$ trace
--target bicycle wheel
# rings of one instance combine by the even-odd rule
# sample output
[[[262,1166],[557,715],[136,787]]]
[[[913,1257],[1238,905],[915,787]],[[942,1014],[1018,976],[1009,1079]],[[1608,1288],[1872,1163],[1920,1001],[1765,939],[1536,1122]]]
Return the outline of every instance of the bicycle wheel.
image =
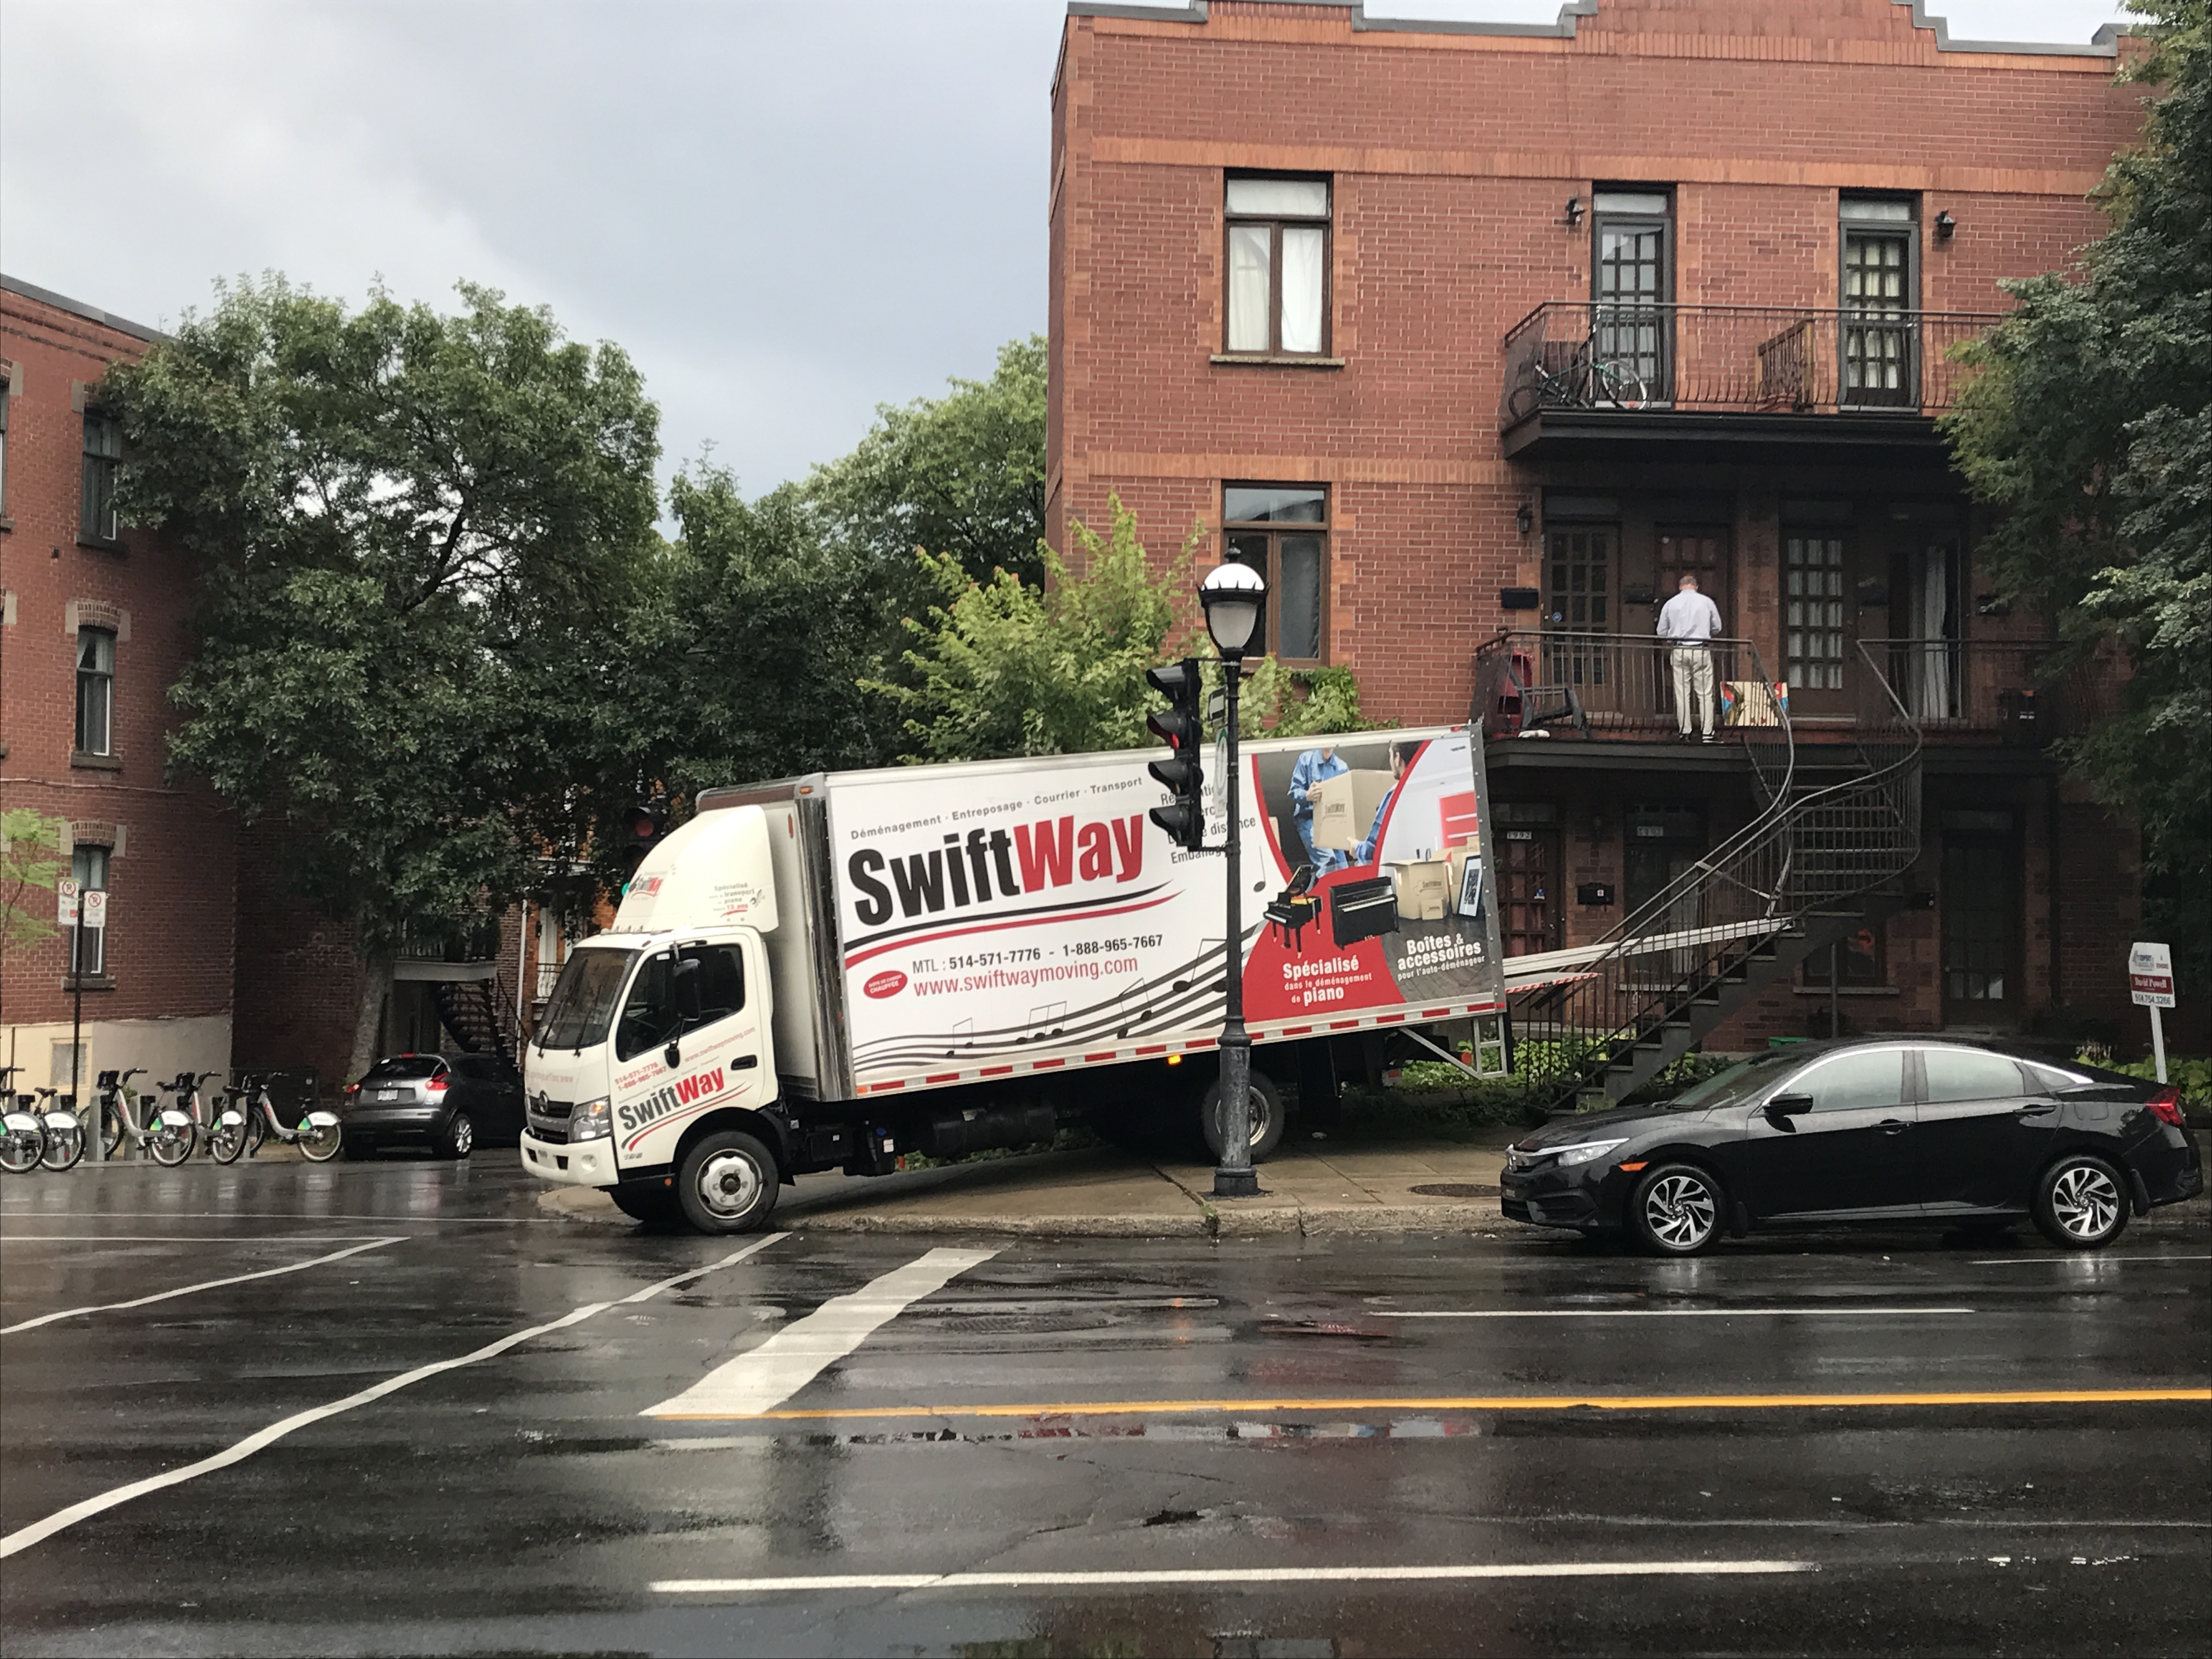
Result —
[[[1543,388],[1535,380],[1527,380],[1514,387],[1508,398],[1507,411],[1509,423],[1516,422],[1534,413],[1544,402]]]
[[[1648,400],[1647,388],[1640,376],[1615,364],[1598,364],[1592,377],[1595,402],[1601,405],[1631,410],[1641,408]]]
[[[249,1159],[257,1154],[268,1138],[268,1128],[263,1115],[258,1109],[246,1108],[246,1155]]]
[[[83,1158],[86,1149],[86,1137],[81,1123],[76,1126],[63,1127],[48,1124],[44,1132],[45,1142],[40,1161],[50,1171],[61,1172],[72,1168]]]
[[[233,1120],[226,1114],[219,1113],[214,1124],[208,1132],[207,1143],[210,1158],[216,1163],[226,1165],[234,1163],[246,1147],[248,1137],[246,1122],[242,1118]]]
[[[44,1133],[34,1126],[10,1124],[0,1134],[0,1169],[14,1174],[27,1174],[38,1168],[44,1153]]]
[[[336,1120],[324,1125],[311,1123],[303,1117],[298,1131],[300,1149],[307,1160],[321,1163],[335,1158],[343,1146],[343,1133]]]
[[[191,1156],[198,1139],[198,1127],[187,1119],[180,1126],[158,1116],[148,1139],[147,1149],[156,1163],[165,1167],[175,1167],[184,1163]]]
[[[100,1140],[104,1158],[111,1160],[115,1158],[120,1147],[125,1132],[125,1125],[120,1110],[112,1103],[103,1103],[100,1109]]]

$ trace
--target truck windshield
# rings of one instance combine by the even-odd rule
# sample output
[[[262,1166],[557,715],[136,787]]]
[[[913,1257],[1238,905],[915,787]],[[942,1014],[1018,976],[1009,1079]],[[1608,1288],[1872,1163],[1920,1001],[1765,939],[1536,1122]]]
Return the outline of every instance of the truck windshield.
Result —
[[[602,948],[579,950],[570,956],[555,987],[534,1040],[543,1048],[579,1048],[595,1046],[606,1039],[623,982],[637,951]]]

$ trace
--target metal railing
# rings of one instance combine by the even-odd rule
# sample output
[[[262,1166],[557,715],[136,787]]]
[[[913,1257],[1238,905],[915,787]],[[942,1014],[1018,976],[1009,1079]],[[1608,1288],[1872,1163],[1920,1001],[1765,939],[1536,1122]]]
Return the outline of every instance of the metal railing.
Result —
[[[498,958],[500,952],[500,928],[495,920],[477,923],[459,923],[448,927],[420,926],[409,929],[396,954],[400,960],[452,963],[489,962]]]
[[[536,966],[536,987],[535,1000],[541,1003],[549,1000],[565,963],[541,961]]]
[[[1999,318],[1994,313],[1571,301],[1540,304],[1505,335],[1499,424],[1508,427],[1546,407],[1710,410],[1759,413],[1937,412],[1951,409],[1971,372],[1954,359],[1951,348],[1982,336]]]
[[[1675,738],[1681,735],[1671,645],[1654,636],[1558,629],[1502,630],[1475,651],[1474,720],[1489,738],[1516,737],[1540,731],[1560,737]],[[1716,638],[1706,644],[1713,673],[1717,738],[1745,751],[1769,798],[1785,784],[1792,742],[1784,703],[1755,647],[1747,640]],[[1692,722],[1703,726],[1692,687]]]
[[[1937,738],[1995,736],[2007,744],[2033,748],[2075,733],[2118,710],[2126,677],[2114,659],[2104,655],[2084,657],[2055,642],[1908,638],[1863,639],[1862,649],[1924,732]],[[1884,690],[1867,676],[1859,699],[1862,718],[1884,701]]]
[[[1902,875],[1920,854],[1921,728],[1863,646],[1866,672],[1881,686],[1887,713],[1857,723],[1857,763],[1840,783],[1797,785],[1786,708],[1778,726],[1790,759],[1765,810],[1674,882],[1641,903],[1598,943],[1571,978],[1534,988],[1515,999],[1516,1071],[1537,1083],[1547,1104],[1560,1104],[1650,1043],[1701,1002],[1716,1003],[1780,937],[1817,911],[1838,907]]]

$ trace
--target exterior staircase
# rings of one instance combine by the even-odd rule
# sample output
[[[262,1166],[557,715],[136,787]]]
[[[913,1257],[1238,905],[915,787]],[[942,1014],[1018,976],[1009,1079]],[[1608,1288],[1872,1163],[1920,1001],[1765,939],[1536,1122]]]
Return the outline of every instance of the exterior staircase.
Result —
[[[510,1066],[516,1064],[519,1042],[513,992],[503,975],[495,973],[491,977],[434,981],[432,991],[442,1024],[460,1048],[468,1053],[495,1054]]]
[[[1861,707],[1848,742],[1799,746],[1784,708],[1773,725],[1746,737],[1760,805],[1749,823],[1591,946],[1553,954],[1544,978],[1514,994],[1510,1005],[1515,1073],[1532,1079],[1546,1108],[1564,1110],[1589,1095],[1619,1102],[1808,960],[1862,927],[1877,927],[1907,902],[1901,879],[1920,854],[1922,733],[1875,660],[1863,650]]]

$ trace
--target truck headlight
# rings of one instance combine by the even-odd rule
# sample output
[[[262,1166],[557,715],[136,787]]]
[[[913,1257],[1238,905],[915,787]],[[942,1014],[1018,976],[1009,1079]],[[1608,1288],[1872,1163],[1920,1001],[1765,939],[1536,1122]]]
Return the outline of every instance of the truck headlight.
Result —
[[[602,1097],[579,1104],[574,1109],[569,1120],[569,1139],[571,1143],[609,1138],[611,1133],[611,1097]]]

